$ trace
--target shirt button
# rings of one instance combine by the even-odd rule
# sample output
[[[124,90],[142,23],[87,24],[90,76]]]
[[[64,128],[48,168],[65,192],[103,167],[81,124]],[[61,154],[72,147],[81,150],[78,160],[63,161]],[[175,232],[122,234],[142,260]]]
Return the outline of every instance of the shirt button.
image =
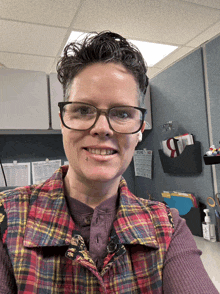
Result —
[[[112,241],[107,245],[107,249],[108,253],[112,253],[116,251],[118,246],[117,244]]]
[[[91,223],[92,216],[88,216],[84,218],[84,224],[88,225],[92,224]]]

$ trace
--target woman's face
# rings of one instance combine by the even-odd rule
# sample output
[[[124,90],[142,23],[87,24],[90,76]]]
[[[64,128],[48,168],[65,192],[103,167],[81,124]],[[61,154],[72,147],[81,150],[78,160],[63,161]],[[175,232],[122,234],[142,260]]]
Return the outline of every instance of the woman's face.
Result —
[[[110,129],[105,115],[101,115],[92,129],[84,131],[78,131],[67,129],[61,123],[63,138],[63,142],[66,155],[69,162],[69,172],[73,178],[75,177],[82,182],[87,181],[97,181],[106,182],[118,180],[127,168],[131,161],[136,146],[138,142],[138,134],[119,134]],[[74,78],[70,92],[69,101],[88,103],[102,109],[107,109],[112,107],[121,105],[138,106],[138,93],[137,84],[133,76],[122,65],[113,63],[97,63],[86,67]],[[105,150],[114,150],[107,153],[114,153],[107,155]]]

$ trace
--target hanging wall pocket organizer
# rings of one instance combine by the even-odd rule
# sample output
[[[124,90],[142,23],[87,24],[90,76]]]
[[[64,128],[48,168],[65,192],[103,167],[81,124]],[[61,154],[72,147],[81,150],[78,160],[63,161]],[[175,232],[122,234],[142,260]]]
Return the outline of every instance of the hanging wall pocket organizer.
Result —
[[[203,157],[205,164],[206,165],[211,165],[220,164],[220,147],[218,148],[215,147],[215,145],[212,145]]]
[[[165,155],[162,149],[159,150],[159,154],[163,169],[165,173],[180,175],[187,175],[198,174],[202,172],[201,147],[201,143],[197,141],[192,145],[187,145],[183,151],[179,156],[172,158]]]
[[[207,165],[220,164],[220,156],[210,156],[204,155],[203,158],[206,166]]]
[[[174,175],[189,175],[198,174],[202,172],[202,162],[201,147],[201,143],[197,141],[194,141],[194,138],[192,134],[187,133],[180,135],[178,134],[183,133],[179,129],[178,122],[170,121],[160,126],[161,132],[161,149],[158,150],[162,166],[164,172]]]

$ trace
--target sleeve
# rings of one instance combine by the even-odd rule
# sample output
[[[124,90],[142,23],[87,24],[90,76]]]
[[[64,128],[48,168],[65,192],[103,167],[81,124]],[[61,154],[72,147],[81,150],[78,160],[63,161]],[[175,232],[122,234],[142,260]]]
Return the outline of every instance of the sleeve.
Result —
[[[172,212],[175,230],[167,252],[165,258],[163,272],[163,293],[166,294],[208,294],[219,294],[219,293],[212,282],[207,273],[199,256],[203,253],[197,248],[195,241],[191,232],[186,224],[186,221],[179,216],[179,212],[175,209],[171,209],[171,213]]]
[[[3,294],[13,294],[17,293],[17,288],[15,279],[13,269],[10,258],[5,247],[4,247],[2,238],[3,239],[5,237],[7,229],[7,217],[2,203],[0,203],[0,293]]]
[[[0,239],[0,283],[0,293],[3,294],[13,294],[17,293],[17,288],[14,275],[13,270],[10,259],[7,253],[5,248],[3,246],[2,240]]]

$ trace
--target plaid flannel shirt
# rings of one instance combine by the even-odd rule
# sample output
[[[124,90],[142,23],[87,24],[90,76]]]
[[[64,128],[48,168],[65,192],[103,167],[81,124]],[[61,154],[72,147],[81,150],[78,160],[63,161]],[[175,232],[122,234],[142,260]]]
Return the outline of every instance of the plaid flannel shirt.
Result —
[[[19,294],[23,293],[28,294],[38,293],[47,294],[87,293],[91,294],[98,293],[116,293],[120,294],[147,293],[151,294],[162,293],[162,274],[164,258],[167,251],[174,231],[171,212],[163,203],[136,198],[128,189],[125,181],[122,177],[119,188],[120,194],[120,199],[116,217],[109,238],[108,253],[104,260],[102,271],[98,272],[95,264],[91,258],[83,240],[69,213],[64,194],[63,179],[69,167],[65,166],[57,170],[52,177],[42,184],[18,188],[0,193],[0,210],[1,230],[3,241],[8,251],[13,267]]]

